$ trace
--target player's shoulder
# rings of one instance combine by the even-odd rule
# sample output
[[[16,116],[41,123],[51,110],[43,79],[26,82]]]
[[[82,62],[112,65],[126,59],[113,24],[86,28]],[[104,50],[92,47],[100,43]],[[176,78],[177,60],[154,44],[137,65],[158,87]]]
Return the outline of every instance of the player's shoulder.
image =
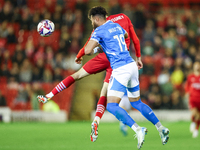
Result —
[[[107,16],[107,20],[111,20],[111,21],[115,22],[122,19],[127,19],[128,18],[125,14],[121,13],[117,14],[111,15],[108,17]]]

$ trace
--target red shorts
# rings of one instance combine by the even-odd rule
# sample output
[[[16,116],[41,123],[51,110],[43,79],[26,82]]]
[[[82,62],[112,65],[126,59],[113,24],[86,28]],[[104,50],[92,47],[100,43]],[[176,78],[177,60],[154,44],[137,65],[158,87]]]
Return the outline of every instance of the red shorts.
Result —
[[[189,103],[189,107],[190,109],[194,108],[198,108],[196,109],[200,110],[200,98],[199,100],[193,99],[190,98]]]
[[[92,59],[87,62],[83,67],[84,70],[90,74],[95,74],[103,71],[106,70],[106,76],[104,80],[104,82],[110,83],[109,82],[109,81],[112,71],[112,67],[111,69],[110,63],[107,58],[105,53],[100,53]]]

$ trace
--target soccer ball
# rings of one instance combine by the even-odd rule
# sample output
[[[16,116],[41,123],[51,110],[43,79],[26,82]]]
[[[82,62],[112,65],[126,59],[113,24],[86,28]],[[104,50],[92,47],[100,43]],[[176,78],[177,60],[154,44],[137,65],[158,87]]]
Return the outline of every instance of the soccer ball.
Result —
[[[38,23],[37,30],[40,35],[44,37],[50,36],[54,31],[55,26],[53,22],[49,20],[45,19],[46,20],[42,20],[42,21]]]

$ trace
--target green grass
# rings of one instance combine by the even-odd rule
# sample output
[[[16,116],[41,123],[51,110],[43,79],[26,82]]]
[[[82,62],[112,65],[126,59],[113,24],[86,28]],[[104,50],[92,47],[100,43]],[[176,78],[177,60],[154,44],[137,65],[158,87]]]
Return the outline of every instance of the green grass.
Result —
[[[119,130],[119,123],[101,123],[99,127],[99,135],[98,140],[94,143],[90,141],[90,126],[91,122],[87,122],[83,121],[83,122],[52,123],[9,123],[11,124],[0,123],[0,150],[132,150],[137,149],[137,139],[133,138],[134,133],[130,128],[128,131],[128,136],[124,137]],[[170,138],[168,143],[163,146],[160,139],[159,135],[155,127],[151,123],[147,122],[140,122],[139,125],[144,126],[148,128],[148,133],[145,138],[145,142],[141,150],[190,150],[194,149],[195,150],[200,149],[200,137],[193,139],[189,130],[189,122],[179,122],[173,123],[165,122],[162,124],[170,129]]]

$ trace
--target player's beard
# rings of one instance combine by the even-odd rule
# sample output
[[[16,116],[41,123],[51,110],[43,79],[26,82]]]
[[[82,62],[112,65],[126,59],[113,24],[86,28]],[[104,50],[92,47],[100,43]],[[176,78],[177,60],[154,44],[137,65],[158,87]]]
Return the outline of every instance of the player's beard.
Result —
[[[94,21],[93,25],[93,29],[96,29],[98,26]]]

